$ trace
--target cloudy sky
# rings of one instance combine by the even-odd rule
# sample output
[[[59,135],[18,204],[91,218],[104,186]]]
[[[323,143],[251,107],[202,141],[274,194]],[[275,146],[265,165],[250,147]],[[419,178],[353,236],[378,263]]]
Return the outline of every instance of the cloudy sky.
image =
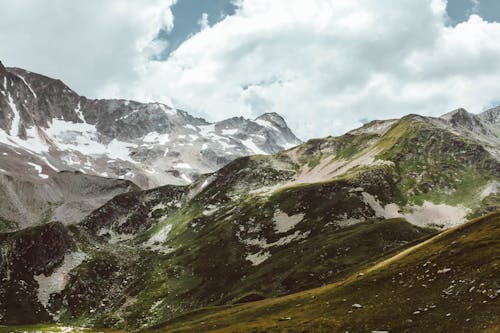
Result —
[[[264,112],[278,112],[284,116],[294,131],[303,139],[340,134],[369,120],[398,117],[411,112],[436,116],[458,107],[477,113],[500,102],[500,0],[179,0],[0,0],[0,60],[7,66],[21,67],[61,79],[78,92],[89,97],[136,99],[142,101],[162,101],[213,121],[233,116],[255,117]]]

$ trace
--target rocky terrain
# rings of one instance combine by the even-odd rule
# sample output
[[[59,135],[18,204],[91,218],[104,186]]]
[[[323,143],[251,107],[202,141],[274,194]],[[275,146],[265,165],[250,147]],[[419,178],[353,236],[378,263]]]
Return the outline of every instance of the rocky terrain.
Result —
[[[142,103],[125,100],[94,100],[78,95],[61,81],[17,68],[5,68],[0,62],[0,191],[5,199],[0,205],[0,230],[13,230],[48,220],[56,220],[66,223],[76,221],[117,194],[129,191],[133,183],[144,189],[170,184],[190,184],[202,174],[213,172],[238,157],[256,154],[271,154],[300,143],[287,126],[283,118],[276,114],[264,114],[254,120],[249,120],[239,117],[212,123],[159,103]],[[121,182],[117,180],[127,180],[131,182]],[[112,179],[108,181],[97,177]]]
[[[202,175],[188,185],[173,184],[151,189],[119,194],[75,224],[49,223],[15,232],[2,234],[0,244],[0,323],[8,325],[59,322],[69,325],[144,330],[156,328],[160,331],[318,331],[331,332],[388,330],[409,332],[438,327],[458,332],[494,332],[498,325],[498,256],[500,250],[497,238],[500,178],[499,108],[475,116],[461,109],[437,118],[409,115],[399,119],[375,121],[341,136],[315,139],[276,154],[240,157],[215,172]],[[491,214],[468,223],[471,218]]]

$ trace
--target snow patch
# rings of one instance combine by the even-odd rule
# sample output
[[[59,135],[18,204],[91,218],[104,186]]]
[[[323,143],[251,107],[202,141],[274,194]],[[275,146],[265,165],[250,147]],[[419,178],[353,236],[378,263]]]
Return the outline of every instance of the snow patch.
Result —
[[[367,204],[374,210],[376,216],[388,219],[393,218],[405,218],[408,222],[418,226],[438,226],[444,228],[450,228],[465,222],[466,220],[466,215],[470,213],[471,210],[461,205],[453,206],[445,204],[436,204],[425,200],[422,206],[413,205],[406,206],[401,210],[399,206],[393,203],[383,206],[376,199],[373,195],[363,192],[362,195],[365,202]]]
[[[252,140],[253,139],[246,139],[248,140],[243,140],[240,142],[252,152],[252,153],[257,154],[263,155],[267,155],[267,153],[259,148]]]
[[[394,218],[403,217],[403,215],[399,213],[399,206],[395,204],[389,204],[383,207],[374,196],[366,192],[361,192],[365,203],[369,205],[374,211],[377,217],[382,217],[388,219]]]
[[[219,207],[215,205],[208,205],[204,211],[201,213],[205,216],[210,216],[214,214],[218,209]]]
[[[481,193],[481,198],[484,198],[490,195],[500,193],[500,184],[498,181],[494,181],[490,183],[489,183]]]
[[[169,142],[170,142],[169,135],[168,133],[160,134],[156,132],[150,132],[152,133],[148,133],[143,139],[144,142],[149,143],[165,144]]]
[[[162,253],[166,254],[173,250],[169,247],[165,245],[162,244],[167,241],[169,233],[170,233],[172,229],[172,225],[168,224],[160,229],[160,230],[156,232],[143,244],[145,248]]]
[[[255,120],[256,123],[264,127],[269,128],[271,129],[279,132],[279,129],[278,129],[270,122],[266,120],[260,119]]]
[[[42,173],[42,166],[39,165],[31,162],[28,162],[27,164],[35,168],[37,172],[39,177],[44,179],[48,179],[50,177],[47,175]]]
[[[50,163],[46,157],[42,156],[40,156],[40,160],[41,158],[46,164],[48,166],[52,169],[57,172],[59,172],[59,171],[55,166]]]
[[[76,106],[75,111],[79,119],[83,122],[85,122],[85,119],[83,113],[81,109],[81,105],[80,102],[78,102],[77,107]]]
[[[284,233],[288,231],[293,229],[296,225],[302,221],[305,215],[302,213],[294,215],[289,216],[287,213],[280,211],[282,210],[276,210],[273,216],[274,228],[277,233]]]
[[[20,75],[15,75],[20,78],[28,88],[31,93],[33,96],[33,97],[37,98],[37,96],[33,89],[31,87],[27,82],[24,77]]]
[[[47,309],[51,295],[63,291],[68,281],[70,271],[79,266],[87,257],[85,253],[77,251],[79,252],[73,252],[65,255],[62,265],[55,269],[53,273],[49,276],[42,274],[34,276],[34,278],[38,283],[39,287],[38,288],[37,295],[38,299],[43,306]]]
[[[46,131],[47,134],[57,139],[59,148],[66,151],[70,150],[77,151],[85,155],[92,156],[106,156],[111,159],[118,159],[134,163],[138,163],[130,157],[130,149],[138,146],[128,142],[124,142],[114,139],[106,145],[99,142],[99,137],[98,132],[95,126],[87,123],[74,123],[59,119],[53,119],[51,125]]]
[[[13,100],[9,92],[8,95],[8,102],[7,102],[11,109],[13,113],[13,118],[12,120],[10,134],[15,137],[17,137],[18,136],[20,120],[20,116],[14,101]]]
[[[200,134],[205,137],[209,137],[214,135],[215,133],[215,124],[209,124],[211,125],[207,125],[199,126]]]
[[[251,262],[252,264],[252,266],[257,266],[264,262],[266,260],[271,257],[271,255],[269,251],[262,251],[252,254],[246,254],[248,255],[244,258],[247,260]]]
[[[192,183],[193,182],[187,175],[183,174],[181,174],[181,178],[188,183]]]
[[[150,237],[146,243],[146,244],[151,246],[156,244],[159,243],[164,243],[167,239],[169,234],[172,229],[172,225],[168,224],[161,229]]]
[[[177,114],[177,110],[173,108],[171,108],[163,104],[157,103],[156,103],[160,108],[161,110],[165,112],[165,114],[170,115],[175,115]]]
[[[176,164],[175,163],[174,168],[181,169],[192,169],[192,167],[187,163],[181,162]]]
[[[237,236],[240,241],[246,245],[253,246],[257,246],[261,248],[261,249],[265,249],[273,247],[277,247],[289,244],[289,243],[307,238],[311,232],[309,231],[302,233],[301,231],[297,231],[290,235],[283,237],[272,243],[268,243],[265,238],[251,239],[242,239],[239,233],[237,233]]]
[[[223,129],[222,132],[223,135],[233,135],[237,133],[238,131],[238,129]]]
[[[445,228],[449,228],[466,222],[466,215],[470,213],[470,209],[466,208],[462,205],[452,206],[445,204],[435,204],[431,202],[425,201],[422,206],[410,206],[410,213],[405,213],[404,216],[410,223],[421,226],[436,225]]]

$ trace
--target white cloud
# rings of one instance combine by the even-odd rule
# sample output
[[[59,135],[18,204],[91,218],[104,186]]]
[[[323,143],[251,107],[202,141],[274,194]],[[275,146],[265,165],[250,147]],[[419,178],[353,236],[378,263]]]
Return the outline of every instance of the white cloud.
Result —
[[[295,131],[303,138],[339,134],[360,124],[359,119],[397,117],[409,113],[439,115],[460,105],[478,113],[485,106],[499,99],[500,69],[500,24],[486,22],[474,14],[468,21],[454,27],[446,26],[446,2],[438,0],[373,1],[369,0],[347,1],[314,0],[308,1],[243,0],[237,13],[191,37],[165,62],[148,63],[148,75],[137,82],[132,91],[148,91],[138,97],[160,99],[167,95],[177,106],[198,112],[214,119],[237,115],[252,116],[268,111],[275,111],[285,116]]]
[[[0,58],[6,66],[16,66],[39,72],[63,80],[78,92],[92,96],[100,94],[102,86],[113,87],[119,92],[131,80],[136,80],[143,72],[147,59],[156,54],[165,47],[165,42],[154,40],[161,28],[168,29],[173,27],[173,17],[169,7],[174,0],[87,0],[83,1],[73,0],[0,0]]]
[[[153,53],[162,47],[154,46],[148,51],[152,34],[161,24],[153,18],[156,10],[168,10],[167,1],[148,1],[151,12],[131,25],[124,16],[111,14],[103,15],[111,21],[100,19],[96,29],[84,33],[82,28],[94,24],[86,17],[79,19],[69,37],[55,31],[54,41],[61,38],[70,44],[81,43],[87,38],[97,38],[100,49],[88,43],[62,60],[63,52],[55,59],[45,59],[41,63],[54,63],[49,74],[64,78],[56,69],[63,71],[74,61],[82,62],[88,52],[92,58],[88,60],[87,69],[95,65],[98,70],[91,71],[75,70],[86,87],[95,86],[94,94],[170,102],[189,111],[203,115],[212,120],[238,115],[250,117],[268,111],[275,111],[285,116],[292,127],[302,138],[339,134],[360,124],[359,119],[398,117],[408,113],[439,115],[460,105],[478,113],[485,106],[499,100],[500,72],[500,24],[487,22],[472,14],[469,20],[454,27],[446,25],[446,0],[349,0],[239,0],[240,7],[235,15],[227,17],[212,27],[207,26],[182,44],[166,61],[150,61],[144,54]],[[115,63],[107,61],[124,52],[124,39],[142,41]],[[110,14],[113,8],[94,0],[79,7],[105,6]],[[39,7],[36,17],[60,17]],[[143,3],[129,1],[130,12],[138,12]],[[16,29],[0,23],[1,35]],[[32,60],[33,55],[20,56],[19,51],[11,50],[10,54]],[[41,41],[52,40],[42,29]],[[104,58],[103,52],[113,55]],[[78,82],[77,77],[67,81]],[[90,75],[99,72],[98,78]],[[78,40],[72,43],[71,36]]]
[[[199,25],[202,30],[208,27],[209,27],[208,14],[206,13],[202,13],[202,15],[198,22]]]

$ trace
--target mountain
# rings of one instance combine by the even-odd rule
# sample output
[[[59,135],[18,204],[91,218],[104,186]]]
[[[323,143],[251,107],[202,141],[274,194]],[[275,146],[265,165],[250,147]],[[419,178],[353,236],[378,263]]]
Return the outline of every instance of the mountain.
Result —
[[[79,172],[64,171],[55,173],[46,179],[39,179],[37,174],[27,172],[21,175],[13,176],[9,173],[0,175],[0,194],[2,198],[0,202],[0,232],[12,231],[56,220],[69,224],[78,222],[94,210],[107,202],[115,196],[122,193],[140,190],[136,185],[129,181],[86,175]],[[27,162],[23,159],[12,161],[6,164],[15,168],[20,164],[25,166]]]
[[[282,117],[273,113],[264,114],[254,120],[238,117],[212,123],[159,103],[144,103],[122,100],[95,100],[80,96],[60,81],[18,68],[5,68],[0,62],[0,193],[4,194],[4,202],[0,204],[0,231],[14,230],[48,220],[75,222],[116,195],[131,190],[134,185],[147,189],[167,184],[189,184],[202,174],[213,172],[238,157],[253,154],[271,154],[300,143],[288,127]]]
[[[202,309],[166,323],[153,332],[337,332],[497,332],[500,326],[499,309],[499,265],[500,241],[498,237],[500,230],[500,213],[498,212],[472,221],[443,233],[376,264],[367,265],[361,270],[337,283],[285,297],[236,306]]]
[[[131,329],[146,329],[169,321],[173,326],[208,313],[202,308],[231,305],[265,299],[262,304],[274,304],[274,298],[330,284],[343,285],[354,276],[371,276],[365,269],[421,243],[423,251],[435,241],[427,241],[438,233],[444,237],[471,218],[500,210],[500,146],[494,144],[498,127],[489,115],[472,115],[461,110],[438,118],[409,115],[398,119],[374,121],[341,136],[315,139],[273,155],[259,155],[238,158],[214,173],[202,175],[190,185],[168,185],[153,189],[119,194],[77,223],[68,226],[55,222],[2,235],[0,243],[0,323],[12,325],[51,321],[73,324]],[[481,279],[497,275],[495,265],[473,266],[478,253],[485,253],[485,259],[498,257],[498,244],[492,241],[496,226],[477,233],[477,242],[457,237],[446,251],[433,268],[429,279],[459,260],[464,259],[460,274],[471,266],[468,278],[478,274],[473,286],[486,293],[496,288],[492,282],[479,287]],[[377,289],[371,279],[362,278],[354,289],[371,301],[344,296],[348,309],[338,306],[339,299],[335,298],[335,311],[356,311],[351,304],[373,305],[380,289],[384,308],[380,322],[391,315],[405,311],[397,320],[406,316],[407,311],[433,305],[416,302],[415,296],[391,298],[392,291],[402,293],[418,281],[399,279]],[[202,321],[213,324],[207,316],[200,321],[184,323],[187,331],[207,330],[213,326],[200,327]],[[367,316],[349,326],[368,331],[377,329]],[[483,318],[475,311],[471,324],[479,322],[491,328],[490,311]],[[311,315],[312,324],[332,328],[335,323]],[[235,317],[231,311],[223,325],[235,325],[234,318],[246,323],[246,317]],[[421,276],[391,269],[387,274],[400,273],[414,280]],[[494,214],[478,221],[497,224]],[[339,319],[338,328],[348,327],[348,322]],[[429,257],[440,254],[429,247]],[[395,327],[407,327],[388,320]]]
[[[452,127],[463,135],[471,137],[476,140],[481,141],[485,148],[498,158],[499,154],[498,152],[500,145],[500,106],[486,111],[478,115],[472,114],[463,109],[458,109],[442,116],[441,118],[446,120]]]
[[[42,169],[39,174],[44,177],[60,170],[80,171],[86,174],[131,180],[144,189],[167,184],[188,184],[201,174],[214,171],[237,157],[253,154],[265,154],[274,153],[300,143],[287,126],[282,117],[276,114],[265,114],[251,121],[240,117],[212,123],[159,103],[142,103],[124,100],[93,100],[80,96],[60,81],[18,68],[6,68],[0,65],[0,140],[2,144],[0,154],[32,156]],[[33,173],[33,166],[24,167]]]

